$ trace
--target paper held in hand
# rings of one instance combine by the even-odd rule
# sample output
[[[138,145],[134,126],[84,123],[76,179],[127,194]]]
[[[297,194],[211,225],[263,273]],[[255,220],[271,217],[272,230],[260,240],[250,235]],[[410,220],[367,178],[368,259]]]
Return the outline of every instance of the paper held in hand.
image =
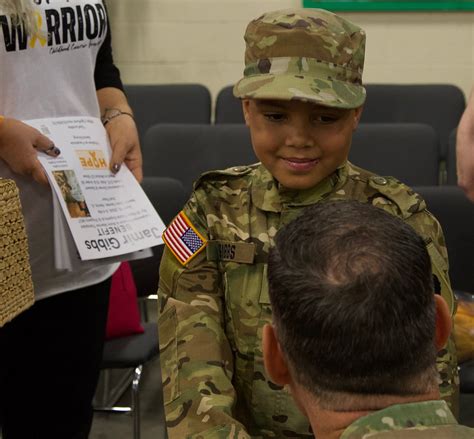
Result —
[[[60,205],[68,225],[81,260],[109,258],[134,252],[158,245],[163,243],[161,236],[165,228],[164,224],[139,184],[124,164],[115,176],[110,170],[111,152],[107,134],[99,119],[90,117],[64,117],[60,118],[40,119],[25,121],[51,139],[62,152],[58,157],[52,157],[40,151],[38,157],[45,170],[58,201],[54,205]],[[56,247],[69,234],[65,231],[55,230]]]

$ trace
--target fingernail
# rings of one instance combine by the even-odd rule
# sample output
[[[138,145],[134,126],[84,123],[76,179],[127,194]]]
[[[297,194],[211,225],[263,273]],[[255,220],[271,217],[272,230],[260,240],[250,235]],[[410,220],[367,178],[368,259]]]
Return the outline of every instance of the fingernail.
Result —
[[[54,147],[52,151],[52,153],[56,156],[58,156],[61,152],[59,148],[55,147]]]
[[[121,164],[117,163],[114,163],[112,167],[112,171],[114,174],[118,173],[121,167]]]

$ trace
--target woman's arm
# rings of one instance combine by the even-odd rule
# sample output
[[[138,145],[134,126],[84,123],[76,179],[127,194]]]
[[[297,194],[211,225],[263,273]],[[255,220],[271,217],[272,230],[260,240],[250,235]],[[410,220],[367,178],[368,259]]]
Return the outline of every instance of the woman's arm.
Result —
[[[139,182],[143,179],[142,166],[142,158],[137,129],[132,115],[132,111],[123,92],[119,89],[111,87],[106,87],[97,91],[97,94],[102,116],[105,116],[106,122],[105,127],[107,131],[112,149],[111,168],[112,172],[117,173],[124,162]],[[107,121],[109,114],[111,118]]]
[[[128,104],[127,99],[124,93],[119,71],[115,65],[113,59],[111,41],[110,25],[107,17],[107,32],[106,37],[97,55],[94,77],[101,114],[108,134],[112,149],[111,168],[112,172],[117,173],[124,162],[138,181],[142,181],[142,158],[137,129],[133,117],[132,111]]]
[[[460,121],[457,131],[456,149],[457,163],[458,185],[463,188],[469,198],[474,202],[474,88],[473,86],[467,106]]]

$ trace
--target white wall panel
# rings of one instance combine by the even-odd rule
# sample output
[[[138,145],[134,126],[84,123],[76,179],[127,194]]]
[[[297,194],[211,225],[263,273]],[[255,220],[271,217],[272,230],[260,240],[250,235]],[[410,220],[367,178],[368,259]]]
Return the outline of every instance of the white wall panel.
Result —
[[[121,70],[124,81],[128,83],[160,83],[197,82],[208,86],[214,96],[225,85],[233,83],[240,78],[243,68],[243,57],[244,47],[243,34],[248,21],[267,10],[299,6],[300,0],[109,0],[108,4],[112,26],[114,53],[116,61]],[[474,81],[474,13],[365,13],[341,13],[367,31],[367,51],[364,78],[365,82],[429,83],[441,82],[457,84],[467,95]]]

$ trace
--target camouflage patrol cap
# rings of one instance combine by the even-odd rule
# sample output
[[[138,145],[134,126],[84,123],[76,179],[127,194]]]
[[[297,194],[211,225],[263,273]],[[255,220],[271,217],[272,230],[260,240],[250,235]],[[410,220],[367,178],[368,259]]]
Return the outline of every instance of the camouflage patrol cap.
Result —
[[[250,22],[244,36],[246,44],[244,77],[233,87],[234,95],[239,98],[302,100],[316,103],[326,106],[342,108],[356,108],[364,103],[366,94],[362,81],[365,46],[365,32],[359,27],[341,17],[323,9],[288,9],[266,13]]]

